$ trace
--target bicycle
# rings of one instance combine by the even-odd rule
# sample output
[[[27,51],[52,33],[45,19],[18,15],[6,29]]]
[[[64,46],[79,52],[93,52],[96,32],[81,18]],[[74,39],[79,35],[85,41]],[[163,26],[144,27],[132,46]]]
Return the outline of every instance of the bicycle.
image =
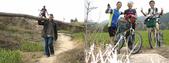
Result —
[[[163,33],[158,29],[156,28],[160,28],[156,25],[159,25],[159,20],[156,20],[160,18],[159,17],[155,17],[155,18],[151,16],[147,18],[145,22],[146,26],[150,29],[148,29],[148,34],[149,44],[150,48],[155,48],[156,47],[157,48],[162,46],[163,42]],[[152,36],[152,32],[154,36],[154,40],[153,42]],[[150,23],[151,21],[151,25]]]
[[[132,23],[129,22],[131,21],[127,21],[127,22],[125,25],[123,21],[122,24],[119,23],[120,26],[117,28],[121,31],[119,33],[118,31],[115,37],[116,45],[114,46],[118,49],[116,50],[120,50],[124,45],[125,42],[126,44],[126,45],[130,53],[135,54],[139,52],[141,50],[142,46],[142,37],[140,33],[136,31],[132,28]],[[129,29],[124,29],[124,26],[125,27],[129,27]],[[129,47],[129,43],[132,43],[131,47]],[[126,35],[129,31],[129,35],[127,37]],[[122,30],[119,29],[123,28]],[[128,25],[130,26],[125,26]]]
[[[162,46],[164,42],[163,41],[163,33],[160,31],[159,30],[156,34],[157,38],[156,36],[156,40],[157,42],[159,47],[161,47]]]

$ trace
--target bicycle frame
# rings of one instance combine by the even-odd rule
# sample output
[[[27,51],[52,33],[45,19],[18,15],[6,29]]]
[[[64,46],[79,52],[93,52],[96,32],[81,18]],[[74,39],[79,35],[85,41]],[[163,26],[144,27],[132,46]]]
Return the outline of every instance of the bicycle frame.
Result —
[[[157,25],[153,28],[148,28],[148,32],[150,35],[151,36],[152,36],[152,33],[154,35],[155,47],[158,48],[159,46],[159,42],[158,44],[159,39],[158,39],[160,31],[158,28],[160,28],[156,26],[160,24],[157,22],[157,19],[159,19],[159,17],[154,17],[150,16],[152,17],[148,17],[148,19],[155,19],[155,23],[156,21],[155,25]],[[151,42],[150,47],[153,48],[153,44],[152,46],[153,43],[152,40],[153,42],[152,37],[150,37],[149,38],[149,42]],[[151,38],[151,41],[150,39]]]
[[[141,43],[142,45],[142,38],[139,33],[135,32],[135,30],[132,25],[135,25],[129,21],[131,20],[126,20],[128,21],[121,21],[124,22],[129,23],[126,25],[130,25],[129,26],[126,31],[125,29],[122,33],[118,34],[120,35],[116,34],[118,36],[116,36],[118,39],[116,44],[120,44],[119,46],[121,46],[119,48],[120,50],[123,45],[121,45],[125,42],[125,43],[127,47],[128,50],[129,44],[128,40],[132,40],[132,41],[134,44],[135,45],[131,45],[132,47],[132,49],[129,49],[131,55],[131,53],[137,53],[137,50],[138,52],[141,48],[142,47]],[[136,41],[133,42],[133,40],[134,40],[136,39],[132,36],[135,36],[136,33],[137,37],[139,37],[139,39],[141,42],[134,42]],[[139,49],[134,49],[137,47],[139,47]],[[124,42],[121,44],[120,43],[120,42]],[[140,44],[139,45],[139,46],[136,45]],[[127,37],[126,35],[127,33]],[[122,41],[123,39],[124,41]],[[133,46],[134,46],[134,47],[133,48]],[[136,50],[136,51],[135,52],[135,50]]]

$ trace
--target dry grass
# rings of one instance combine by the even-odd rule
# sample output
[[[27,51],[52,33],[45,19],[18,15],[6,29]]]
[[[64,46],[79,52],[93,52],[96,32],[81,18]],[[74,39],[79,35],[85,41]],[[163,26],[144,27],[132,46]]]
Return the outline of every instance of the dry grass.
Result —
[[[32,63],[27,61],[29,59],[31,59],[38,58],[36,57],[41,55],[38,55],[43,53],[36,53],[38,52],[42,52],[43,50],[43,46],[41,40],[42,42],[41,34],[39,32],[41,29],[41,27],[38,27],[36,22],[34,22],[34,20],[24,18],[20,17],[0,17],[0,49],[1,47],[4,51],[8,51],[9,48],[12,51],[10,52],[14,52],[14,53],[5,53],[1,51],[0,50],[0,54],[3,54],[5,58],[6,57],[10,57],[8,58],[12,57],[11,58],[15,57],[17,58],[12,60],[10,59],[4,59],[4,61],[9,61],[9,62],[6,63],[11,63],[10,61],[18,61],[16,62],[11,62],[14,63],[22,62]],[[1,62],[0,60],[0,63],[4,63],[5,62]],[[17,51],[16,54],[15,54],[15,51]],[[27,52],[30,52],[28,55]],[[23,59],[21,60],[21,58],[25,58]],[[18,60],[19,58],[20,60]],[[22,53],[24,54],[21,54]],[[10,55],[11,54],[13,55]]]
[[[24,61],[24,63],[34,63],[38,61],[37,57],[38,58],[39,58],[43,56],[43,53],[41,52],[22,52],[22,61]]]
[[[57,58],[58,61],[56,62],[61,63],[85,63],[84,60],[85,56],[84,58],[84,49],[82,45],[81,45],[77,46],[77,47],[73,49],[60,54],[59,55]]]

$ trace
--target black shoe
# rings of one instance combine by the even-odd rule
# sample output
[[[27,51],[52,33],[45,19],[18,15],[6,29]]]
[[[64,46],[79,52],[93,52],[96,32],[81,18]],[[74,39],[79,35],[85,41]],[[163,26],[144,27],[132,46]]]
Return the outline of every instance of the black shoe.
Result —
[[[54,54],[55,53],[51,53],[52,57]]]

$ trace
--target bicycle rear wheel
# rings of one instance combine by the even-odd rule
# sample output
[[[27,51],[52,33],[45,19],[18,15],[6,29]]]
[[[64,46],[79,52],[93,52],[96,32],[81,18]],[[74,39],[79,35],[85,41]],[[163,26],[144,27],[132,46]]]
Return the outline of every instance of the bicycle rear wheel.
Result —
[[[163,42],[163,36],[162,32],[158,32],[160,33],[157,33],[156,37],[157,36],[156,38],[157,42],[157,46],[160,47],[162,46]]]
[[[141,50],[142,46],[142,37],[140,33],[136,32],[135,33],[128,36],[128,42],[129,52],[131,52],[133,54],[137,53]]]

